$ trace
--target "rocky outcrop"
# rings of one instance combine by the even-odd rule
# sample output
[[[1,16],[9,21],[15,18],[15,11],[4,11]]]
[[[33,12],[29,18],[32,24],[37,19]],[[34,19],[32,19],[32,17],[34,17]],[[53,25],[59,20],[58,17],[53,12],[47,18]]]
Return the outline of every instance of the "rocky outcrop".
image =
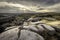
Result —
[[[56,31],[55,30],[53,27],[45,24],[41,24],[42,27],[45,28],[45,29],[48,33],[50,35],[54,35]]]
[[[40,35],[34,32],[26,30],[21,30],[21,34],[19,39],[17,40],[44,40],[44,38]]]
[[[33,22],[29,21],[31,22],[26,22],[22,23],[21,21],[21,25],[20,25],[15,28],[8,30],[4,32],[0,33],[0,39],[3,40],[60,40],[60,28],[51,26],[38,21]],[[5,24],[6,25],[1,25],[3,26],[7,25]],[[18,22],[19,22],[19,21],[18,20]]]

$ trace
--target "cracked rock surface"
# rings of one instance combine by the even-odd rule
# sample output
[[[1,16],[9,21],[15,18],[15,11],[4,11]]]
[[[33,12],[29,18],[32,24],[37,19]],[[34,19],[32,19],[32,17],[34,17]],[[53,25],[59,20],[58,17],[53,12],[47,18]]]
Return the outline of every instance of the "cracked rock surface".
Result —
[[[57,30],[60,30],[60,28],[54,27],[51,26],[46,24],[42,24],[38,22],[32,22],[32,24],[30,23],[29,25],[25,25],[25,24],[22,26],[18,26],[14,28],[1,33],[0,34],[0,40],[60,40],[60,31]],[[26,22],[25,21],[25,23],[26,23]],[[28,24],[28,23],[27,22],[27,24]]]

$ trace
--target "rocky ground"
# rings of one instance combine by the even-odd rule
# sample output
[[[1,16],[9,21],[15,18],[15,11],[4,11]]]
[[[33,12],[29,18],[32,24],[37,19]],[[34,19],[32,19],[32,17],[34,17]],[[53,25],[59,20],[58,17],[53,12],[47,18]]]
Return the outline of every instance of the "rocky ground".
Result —
[[[60,40],[60,27],[59,26],[57,27],[52,25],[46,24],[51,22],[49,22],[43,21],[45,20],[39,21],[42,19],[36,18],[30,18],[26,21],[24,20],[22,21],[18,19],[19,20],[15,20],[11,23],[8,24],[13,25],[11,27],[7,27],[4,32],[0,33],[0,40]],[[7,24],[3,25],[1,26],[7,26],[5,25]],[[54,20],[56,19],[52,19]],[[51,21],[51,18],[50,19]],[[56,21],[54,21],[54,22],[55,22]]]

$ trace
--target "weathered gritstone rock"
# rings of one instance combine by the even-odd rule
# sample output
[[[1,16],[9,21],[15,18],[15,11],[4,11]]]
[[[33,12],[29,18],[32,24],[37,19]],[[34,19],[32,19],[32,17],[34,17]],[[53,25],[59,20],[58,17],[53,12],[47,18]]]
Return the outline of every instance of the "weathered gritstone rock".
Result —
[[[49,35],[54,35],[56,32],[54,28],[50,26],[45,24],[41,24],[42,27],[45,28],[45,31],[46,29]]]
[[[40,34],[44,32],[46,30],[40,25],[29,25],[27,26],[23,26],[23,28],[31,31],[36,32]]]
[[[57,31],[55,32],[59,32],[60,34],[60,27],[52,27]]]
[[[29,22],[31,23],[27,26],[23,26],[23,27],[34,31],[40,33],[44,33],[45,32],[50,35],[54,35],[56,31],[55,30],[53,27],[43,23],[40,23],[39,21],[37,22]]]
[[[31,22],[28,24],[32,25],[43,24],[45,24],[41,21],[36,21],[38,22]]]
[[[58,33],[57,29],[60,30],[57,28],[53,27],[43,23],[36,22],[32,22],[33,24],[26,25],[20,26],[19,26],[16,28],[11,29],[4,32],[0,34],[0,39],[3,40],[18,40],[16,39],[21,40],[54,40],[52,39],[57,40],[59,40],[60,38],[60,33]],[[35,23],[35,24],[34,25],[34,23]],[[18,30],[18,28],[19,28],[19,29]],[[55,32],[55,30],[56,30],[56,31]],[[18,35],[18,33],[19,33],[19,34]],[[57,35],[54,35],[55,34]]]
[[[31,31],[25,30],[21,30],[21,34],[19,39],[17,40],[44,40],[44,38],[40,35]]]
[[[38,29],[34,27],[37,25],[27,25],[29,26],[24,26],[22,27],[28,30],[32,30],[37,32],[38,30]]]
[[[47,30],[51,31],[52,30],[56,30],[54,28],[46,24],[40,24],[41,26]]]
[[[17,40],[18,36],[17,33],[18,35],[18,29],[19,31],[18,26],[17,28],[11,29],[0,34],[0,40]]]
[[[38,25],[37,26],[39,31],[43,32],[45,30],[40,24]]]
[[[42,19],[38,17],[36,18],[30,18],[26,21],[30,21],[35,22],[40,20]]]

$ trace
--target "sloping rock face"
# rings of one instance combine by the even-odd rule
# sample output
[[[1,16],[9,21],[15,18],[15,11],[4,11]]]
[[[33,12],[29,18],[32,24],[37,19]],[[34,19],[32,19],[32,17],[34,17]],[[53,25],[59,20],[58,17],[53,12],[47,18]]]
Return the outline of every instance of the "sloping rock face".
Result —
[[[44,40],[44,38],[40,35],[31,31],[25,30],[21,30],[21,34],[19,40]]]
[[[60,40],[60,32],[57,30],[60,30],[59,28],[50,26],[46,24],[37,22],[32,22],[32,24],[20,26],[17,27],[6,31],[1,33],[0,34],[0,40]],[[27,22],[27,24],[28,24],[28,23]]]
[[[43,35],[41,36],[45,39],[43,40],[60,40],[60,36],[58,36],[60,33],[58,30],[60,29],[60,28],[55,27],[42,23],[36,22],[32,22],[28,25],[24,25],[23,27],[25,30],[29,30],[36,33],[40,35]],[[27,22],[27,24],[28,24],[28,23]]]
[[[23,26],[23,28],[35,31],[36,32],[41,33],[46,32],[50,35],[54,35],[56,31],[55,30],[53,27],[46,24],[42,24],[38,22],[32,22],[34,23],[27,25],[29,26]]]
[[[18,31],[18,27],[13,29],[12,29],[4,32],[0,34],[0,40],[17,40],[18,35],[17,37]]]

